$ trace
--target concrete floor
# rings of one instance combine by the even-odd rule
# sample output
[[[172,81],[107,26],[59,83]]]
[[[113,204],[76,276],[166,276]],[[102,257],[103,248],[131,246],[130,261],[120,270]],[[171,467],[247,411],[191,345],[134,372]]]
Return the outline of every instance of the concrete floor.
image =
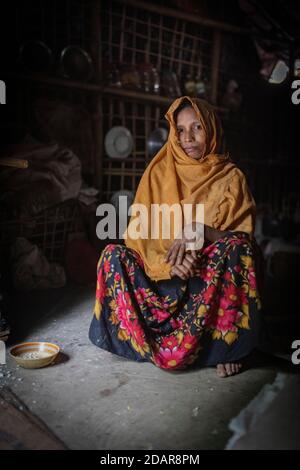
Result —
[[[0,386],[8,385],[33,413],[39,416],[70,449],[141,449],[145,450],[172,449],[223,449],[231,435],[228,425],[229,421],[241,411],[266,383],[271,383],[280,367],[276,360],[248,370],[234,377],[223,379],[217,377],[214,368],[191,370],[180,372],[166,372],[149,363],[135,363],[95,347],[88,339],[88,330],[92,315],[94,299],[94,288],[67,287],[63,289],[19,295],[14,300],[13,343],[35,340],[55,342],[61,347],[63,353],[57,363],[44,369],[30,370],[17,367],[11,358],[7,357],[7,365],[1,367],[2,375]]]

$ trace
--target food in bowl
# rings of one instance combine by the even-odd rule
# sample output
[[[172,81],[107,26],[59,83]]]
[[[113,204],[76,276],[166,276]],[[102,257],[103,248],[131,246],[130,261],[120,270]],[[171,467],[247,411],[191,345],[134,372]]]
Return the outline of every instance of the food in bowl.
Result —
[[[59,346],[55,344],[46,342],[28,342],[26,343],[22,343],[15,346],[10,350],[10,354],[17,363],[21,366],[25,368],[39,368],[44,367],[50,364],[54,361],[58,354],[60,350]]]

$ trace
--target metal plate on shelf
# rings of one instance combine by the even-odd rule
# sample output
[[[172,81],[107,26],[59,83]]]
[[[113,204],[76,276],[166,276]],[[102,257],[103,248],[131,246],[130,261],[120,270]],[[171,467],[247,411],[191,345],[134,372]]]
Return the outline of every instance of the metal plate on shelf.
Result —
[[[112,158],[125,158],[129,156],[132,152],[133,148],[133,138],[131,132],[126,128],[122,126],[115,126],[106,134],[105,139],[105,149],[108,156]]]
[[[147,140],[147,146],[149,154],[152,157],[160,150],[167,140],[168,136],[168,130],[162,127],[157,127],[159,128],[154,129]]]
[[[61,51],[60,62],[60,74],[65,78],[87,81],[92,78],[93,72],[93,63],[91,58],[89,54],[82,48],[78,46],[73,45],[69,45]]]
[[[44,42],[37,40],[31,40],[22,44],[19,51],[19,63],[27,72],[42,73],[49,72],[53,62],[53,56],[52,51]]]

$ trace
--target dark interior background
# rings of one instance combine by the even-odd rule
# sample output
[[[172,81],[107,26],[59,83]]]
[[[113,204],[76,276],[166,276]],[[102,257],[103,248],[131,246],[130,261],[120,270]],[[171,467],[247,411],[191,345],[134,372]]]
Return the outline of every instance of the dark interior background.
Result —
[[[227,143],[232,157],[246,174],[257,204],[258,214],[263,225],[260,241],[263,250],[273,238],[283,243],[284,248],[278,249],[268,261],[265,308],[271,331],[284,347],[289,347],[290,340],[299,324],[299,309],[296,296],[299,265],[299,181],[299,117],[300,105],[293,105],[291,85],[295,77],[292,72],[281,85],[272,85],[262,78],[260,72],[262,64],[255,45],[256,40],[268,51],[286,59],[290,64],[299,47],[300,3],[286,0],[254,2],[217,0],[200,2],[184,1],[144,2],[153,7],[148,10],[132,2],[79,0],[29,0],[25,2],[12,1],[3,3],[1,17],[5,27],[1,29],[0,79],[6,82],[7,104],[0,107],[0,157],[15,156],[17,143],[21,145],[28,133],[40,142],[50,143],[49,124],[60,104],[65,104],[66,115],[61,115],[55,137],[58,142],[72,150],[81,159],[83,183],[98,189],[98,203],[106,201],[119,189],[135,190],[149,156],[145,150],[147,135],[158,125],[164,125],[164,114],[168,107],[167,99],[160,101],[157,108],[152,100],[131,90],[130,95],[115,96],[101,92],[102,100],[99,105],[97,86],[104,86],[105,68],[109,62],[118,60],[121,46],[119,41],[124,41],[122,59],[124,63],[133,62],[132,47],[146,52],[134,55],[135,66],[147,59],[145,40],[137,36],[135,43],[131,44],[132,36],[121,36],[122,25],[126,28],[126,16],[146,22],[151,18],[153,31],[157,29],[162,16],[171,42],[175,19],[168,16],[168,9],[187,15],[194,15],[231,26],[222,30],[218,68],[218,82],[214,103],[224,126]],[[56,209],[55,217],[60,217],[60,222],[47,223],[48,214],[40,213],[34,215],[38,233],[29,232],[28,238],[39,245],[47,257],[66,265],[65,251],[69,233],[84,232],[86,241],[98,252],[104,244],[95,238],[95,207],[79,207],[79,212],[69,205]],[[61,51],[71,43],[81,47],[92,57],[94,70],[92,77],[81,84],[61,77],[59,64]],[[14,206],[1,206],[1,241],[2,279],[10,291],[9,250],[16,237],[28,232],[20,232],[23,222]],[[124,163],[111,161],[105,154],[103,144],[105,134],[114,125],[125,125],[132,131],[136,147],[133,157]],[[20,47],[32,40],[42,41],[52,50],[52,64],[46,72],[28,72],[20,62]],[[209,89],[211,74],[211,47],[213,23],[201,26],[187,20],[187,31],[193,35],[201,34],[208,47],[204,52],[202,73]],[[242,103],[235,109],[224,109],[224,92],[230,79],[236,80]],[[163,52],[166,59],[156,62],[160,52],[150,48],[150,60],[160,73],[163,67],[173,67],[167,52]],[[190,71],[189,56],[177,75],[181,91]],[[193,45],[187,36],[186,49],[192,51]],[[109,23],[115,14],[118,18],[113,25]]]

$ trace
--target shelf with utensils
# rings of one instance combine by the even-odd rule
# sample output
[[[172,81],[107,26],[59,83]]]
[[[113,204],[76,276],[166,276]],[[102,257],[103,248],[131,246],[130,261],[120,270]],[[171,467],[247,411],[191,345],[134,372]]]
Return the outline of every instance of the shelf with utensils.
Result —
[[[93,92],[102,95],[106,95],[117,96],[126,99],[144,103],[148,102],[167,106],[171,104],[175,97],[170,97],[144,92],[138,90],[119,88],[111,86],[100,85],[90,82],[75,81],[68,79],[53,77],[49,77],[44,75],[9,73],[11,74],[4,73],[3,76],[8,79],[26,81],[47,86],[47,85],[52,86],[63,87],[74,90],[75,89],[86,92]],[[215,105],[212,105],[217,112],[222,113],[228,112],[227,108]]]
[[[247,35],[248,31],[181,11],[175,8],[163,7],[145,2],[114,0],[83,2],[64,0],[65,9],[61,8],[59,0],[52,2],[34,1],[35,15],[35,36],[41,38],[52,52],[52,64],[49,70],[43,73],[25,71],[19,67],[14,73],[6,74],[8,79],[22,84],[21,91],[16,91],[24,102],[20,108],[20,121],[30,124],[33,119],[28,114],[35,114],[31,109],[33,101],[31,97],[45,97],[49,100],[78,104],[88,111],[93,142],[82,155],[84,178],[100,190],[100,194],[104,197],[112,192],[112,181],[119,179],[119,189],[135,190],[140,176],[153,157],[149,151],[146,141],[155,129],[167,126],[164,116],[169,106],[176,97],[190,93],[186,91],[186,76],[203,76],[203,88],[200,96],[209,100],[220,116],[226,116],[228,110],[219,103],[221,46],[223,34]],[[93,73],[85,80],[61,77],[61,62],[55,63],[56,59],[71,44],[77,45],[92,65]],[[133,150],[126,159],[109,157],[105,151],[104,138],[113,126],[124,126],[131,132],[134,142]],[[18,16],[24,18],[23,31],[16,34],[16,38],[34,37],[30,28],[31,21],[25,21],[28,16],[28,8],[20,4]],[[110,66],[116,67],[118,77],[111,77],[108,72]],[[38,18],[47,18],[47,22],[38,22]]]
[[[149,102],[168,105],[172,102],[172,98],[161,96],[156,94],[144,93],[138,90],[133,90],[107,86],[103,85],[99,85],[95,83],[78,81],[68,79],[32,74],[21,74],[16,73],[12,74],[4,74],[6,79],[12,79],[33,82],[37,84],[62,87],[88,92],[95,92],[101,95],[113,95],[132,100],[143,102]]]

